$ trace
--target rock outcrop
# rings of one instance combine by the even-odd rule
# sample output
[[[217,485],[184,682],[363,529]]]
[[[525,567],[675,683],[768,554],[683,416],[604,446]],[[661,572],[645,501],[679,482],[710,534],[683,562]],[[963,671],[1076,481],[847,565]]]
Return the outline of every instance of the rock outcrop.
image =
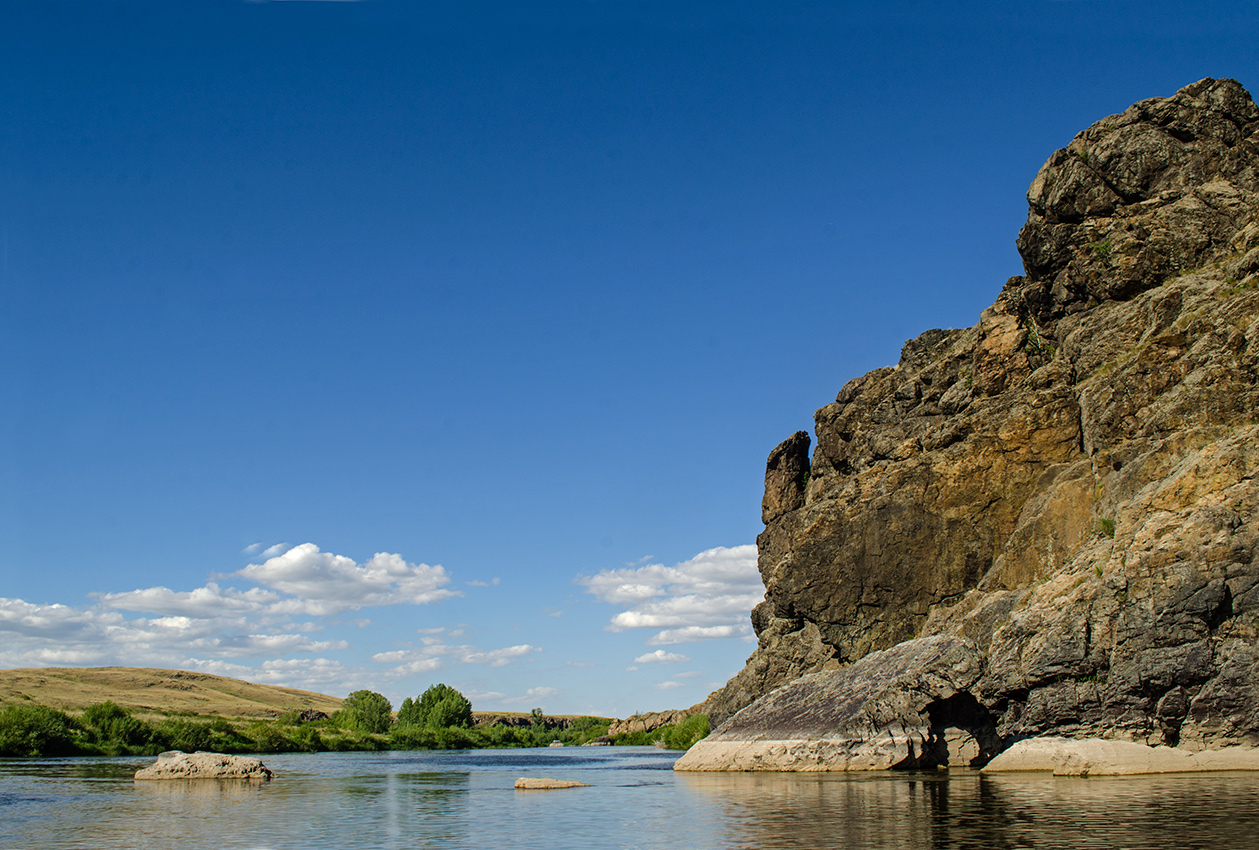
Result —
[[[186,753],[179,751],[169,751],[161,754],[153,765],[135,772],[135,780],[206,779],[221,779],[268,781],[275,775],[257,758],[206,752]]]
[[[899,363],[853,379],[815,417],[816,445],[810,458],[808,434],[797,433],[769,455],[758,563],[768,594],[752,617],[760,643],[744,671],[709,699],[710,714],[728,716],[802,673],[852,663],[917,636],[942,635],[969,640],[977,654],[976,676],[966,686],[1005,743],[1031,736],[1097,737],[1195,749],[1259,744],[1259,140],[1259,110],[1238,82],[1206,79],[1096,123],[1050,157],[1028,190],[1029,217],[1017,240],[1025,266],[970,329],[929,331],[904,345]],[[736,714],[713,740],[745,723]]]
[[[914,640],[868,655],[844,669],[812,673],[779,688],[741,711],[715,732],[693,746],[675,765],[676,770],[762,770],[837,771],[980,764],[986,762],[999,746],[991,718],[965,690],[976,682],[982,669],[981,658],[973,643],[964,639],[940,636]]]

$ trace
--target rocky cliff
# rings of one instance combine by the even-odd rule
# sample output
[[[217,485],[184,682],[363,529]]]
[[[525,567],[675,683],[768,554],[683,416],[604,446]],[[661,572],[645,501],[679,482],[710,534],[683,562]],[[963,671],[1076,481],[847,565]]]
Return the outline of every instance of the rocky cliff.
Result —
[[[1011,279],[972,328],[929,331],[905,344],[899,363],[852,380],[815,417],[816,445],[800,431],[770,453],[758,548],[767,599],[751,615],[760,643],[746,668],[704,704],[715,726],[777,687],[809,672],[811,681],[844,676],[854,661],[909,640],[945,636],[974,650],[974,668],[938,699],[972,698],[981,717],[971,724],[1008,742],[1027,736],[1092,736],[1203,748],[1259,743],[1259,288],[1259,109],[1235,81],[1204,79],[1168,97],[1143,101],[1086,129],[1047,160],[1028,191],[1029,215],[1017,241],[1026,274]],[[927,741],[933,735],[930,705],[912,709]]]

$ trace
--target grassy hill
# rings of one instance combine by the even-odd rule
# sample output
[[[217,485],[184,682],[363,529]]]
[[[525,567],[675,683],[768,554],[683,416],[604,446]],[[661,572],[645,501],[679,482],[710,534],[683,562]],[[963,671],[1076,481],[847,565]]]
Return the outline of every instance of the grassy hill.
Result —
[[[329,695],[290,688],[256,684],[230,678],[195,672],[152,668],[105,667],[101,668],[35,668],[0,670],[0,705],[37,704],[75,713],[90,705],[108,700],[139,714],[163,715],[189,713],[230,718],[270,718],[289,710],[315,709],[330,714],[340,708],[342,700]]]

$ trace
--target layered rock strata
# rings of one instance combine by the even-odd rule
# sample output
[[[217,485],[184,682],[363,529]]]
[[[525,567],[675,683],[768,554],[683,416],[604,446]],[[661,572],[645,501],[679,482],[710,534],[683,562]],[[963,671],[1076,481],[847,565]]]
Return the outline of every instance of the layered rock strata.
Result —
[[[905,344],[899,363],[849,381],[815,417],[816,448],[804,432],[792,436],[769,455],[758,563],[768,594],[751,618],[761,643],[743,672],[709,699],[710,716],[727,717],[800,674],[849,664],[921,634],[965,638],[977,653],[975,680],[964,685],[1005,743],[1031,736],[1097,737],[1195,749],[1259,744],[1259,195],[1259,109],[1235,81],[1206,79],[1096,123],[1050,157],[1028,191],[1029,217],[1017,240],[1025,266],[970,329],[929,331]],[[745,723],[736,714],[713,740]]]

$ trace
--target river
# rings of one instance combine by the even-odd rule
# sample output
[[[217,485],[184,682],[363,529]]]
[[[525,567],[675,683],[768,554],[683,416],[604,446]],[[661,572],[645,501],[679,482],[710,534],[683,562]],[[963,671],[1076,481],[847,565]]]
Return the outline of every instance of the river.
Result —
[[[0,847],[5,850],[105,848],[184,850],[278,850],[282,848],[441,848],[445,850],[602,850],[606,848],[667,848],[681,850],[832,848],[918,850],[922,848],[1112,848],[1122,850],[1153,848],[1259,848],[1259,774],[1195,774],[1117,778],[1058,778],[1042,775],[990,776],[968,771],[907,772],[845,775],[673,773],[675,754],[648,747],[270,755],[263,759],[278,774],[272,783],[132,782],[132,773],[152,758],[0,760]],[[550,791],[515,791],[512,784],[520,775],[575,779],[592,787]]]

